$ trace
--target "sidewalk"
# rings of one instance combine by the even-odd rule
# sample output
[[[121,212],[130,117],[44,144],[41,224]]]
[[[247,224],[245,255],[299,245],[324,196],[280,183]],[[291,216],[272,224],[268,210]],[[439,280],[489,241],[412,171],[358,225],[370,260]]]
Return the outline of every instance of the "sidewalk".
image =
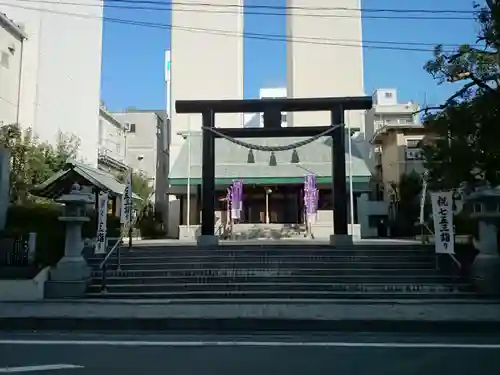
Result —
[[[60,330],[171,330],[204,331],[244,331],[277,330],[365,331],[434,332],[476,332],[500,334],[500,303],[483,303],[411,301],[380,301],[373,303],[369,301],[344,301],[337,303],[292,302],[258,303],[181,303],[165,301],[53,301],[51,302],[24,302],[0,303],[0,330],[41,330],[45,329]]]

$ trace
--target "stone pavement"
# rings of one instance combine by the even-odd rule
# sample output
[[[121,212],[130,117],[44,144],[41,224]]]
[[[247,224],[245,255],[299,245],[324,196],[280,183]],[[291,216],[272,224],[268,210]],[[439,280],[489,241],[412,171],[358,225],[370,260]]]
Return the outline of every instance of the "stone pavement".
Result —
[[[423,331],[500,332],[500,303],[471,303],[452,301],[445,303],[422,301],[386,301],[374,302],[370,301],[308,302],[299,303],[291,302],[271,303],[267,302],[239,303],[181,303],[169,301],[102,301],[81,301],[24,302],[0,303],[0,329],[47,329],[120,330],[127,329],[140,330],[145,329],[163,330],[307,330],[358,331],[391,331],[396,330],[412,332]]]

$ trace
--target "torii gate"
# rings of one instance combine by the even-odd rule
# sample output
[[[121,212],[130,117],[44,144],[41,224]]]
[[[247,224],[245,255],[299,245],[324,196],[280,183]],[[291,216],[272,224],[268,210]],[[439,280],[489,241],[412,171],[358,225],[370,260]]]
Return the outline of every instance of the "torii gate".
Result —
[[[333,234],[331,238],[331,243],[339,243],[352,242],[352,238],[348,234],[346,171],[345,162],[345,129],[344,125],[345,111],[350,110],[366,110],[372,108],[372,97],[359,97],[308,98],[290,99],[286,98],[268,99],[230,100],[178,100],[175,104],[176,112],[180,114],[202,114],[202,200],[201,234],[197,241],[200,246],[215,246],[218,242],[215,232],[215,219],[214,215],[215,207],[215,138],[223,135],[234,138],[279,137],[313,137],[326,132],[332,139],[332,182],[333,216]],[[281,112],[308,112],[319,111],[329,111],[331,115],[331,126],[313,126],[281,127]],[[264,123],[263,128],[216,128],[215,123],[215,113],[263,113]],[[216,130],[220,134],[213,133],[212,129]]]

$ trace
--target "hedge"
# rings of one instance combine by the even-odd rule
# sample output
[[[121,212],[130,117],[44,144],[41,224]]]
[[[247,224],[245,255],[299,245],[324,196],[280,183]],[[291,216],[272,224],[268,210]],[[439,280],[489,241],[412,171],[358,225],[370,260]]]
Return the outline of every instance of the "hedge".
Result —
[[[11,205],[7,212],[6,235],[25,235],[28,233],[33,232],[37,234],[36,263],[41,266],[52,265],[56,264],[64,254],[65,232],[65,223],[58,220],[63,213],[63,206],[59,205]],[[94,210],[88,214],[91,221],[84,223],[82,230],[82,238],[95,238],[97,223],[97,216]],[[120,237],[120,218],[113,216],[108,216],[107,223],[107,237]]]

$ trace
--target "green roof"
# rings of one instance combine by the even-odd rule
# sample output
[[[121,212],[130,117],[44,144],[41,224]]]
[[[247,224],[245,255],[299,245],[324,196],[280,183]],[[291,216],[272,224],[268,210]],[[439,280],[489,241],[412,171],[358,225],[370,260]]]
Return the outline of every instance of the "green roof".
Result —
[[[120,196],[124,193],[125,185],[118,181],[115,176],[109,173],[72,160],[68,160],[65,169],[57,173],[41,184],[37,185],[32,189],[32,193],[37,196],[49,198],[57,198],[62,194],[68,183],[71,184],[76,182],[75,177],[76,176],[80,177],[87,181],[101,190],[106,191],[110,194]],[[134,199],[141,199],[141,198],[134,194]]]
[[[247,183],[301,183],[306,174],[313,173],[317,175],[318,183],[331,182],[331,174],[332,170],[331,137],[324,137],[297,149],[298,163],[292,163],[293,155],[293,150],[275,152],[276,165],[270,165],[270,152],[264,151],[252,151],[255,163],[248,163],[248,149],[221,138],[215,140],[216,151],[215,155],[216,185],[226,184],[236,178],[241,178]],[[170,172],[169,181],[171,185],[183,185],[187,183],[189,159],[188,150],[191,149],[191,159],[190,178],[192,184],[199,184],[201,179],[202,149],[202,141],[201,132],[192,133],[190,148],[187,139],[183,144],[176,160]],[[370,172],[356,143],[352,141],[352,169],[353,183],[360,183],[367,184],[371,176]],[[287,138],[246,138],[241,141],[255,145],[276,146],[294,143],[307,139],[302,137],[291,137]],[[349,173],[349,157],[346,150],[346,173]]]

